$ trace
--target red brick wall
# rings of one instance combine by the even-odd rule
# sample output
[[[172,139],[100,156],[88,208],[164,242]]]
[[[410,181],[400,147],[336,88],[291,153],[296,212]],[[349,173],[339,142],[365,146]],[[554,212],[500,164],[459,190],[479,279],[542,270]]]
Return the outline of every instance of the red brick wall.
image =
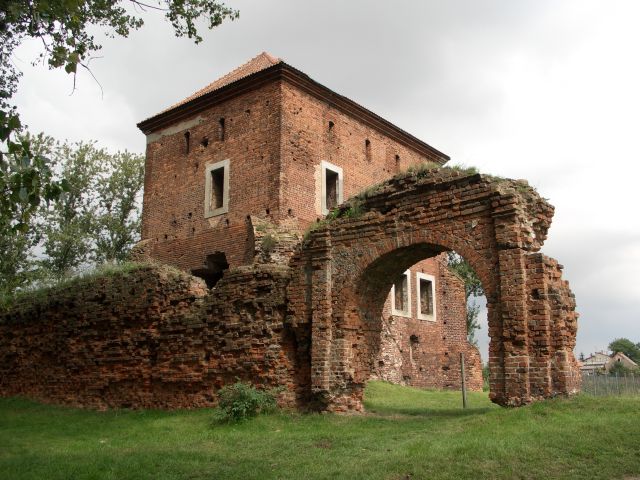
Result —
[[[387,179],[412,165],[429,160],[439,160],[436,156],[424,156],[400,144],[322,101],[284,81],[282,88],[282,177],[281,195],[282,213],[290,209],[303,225],[322,217],[320,205],[320,161],[327,161],[343,169],[344,187],[344,201],[367,187]],[[365,142],[368,138],[370,142],[370,156],[366,154]],[[329,122],[333,122],[333,128],[329,130]]]
[[[153,242],[150,251],[152,257],[188,271],[202,267],[206,255],[219,251],[224,252],[231,267],[251,263],[253,256],[253,240],[245,222],[247,215],[270,217],[275,222],[285,221],[296,230],[301,230],[322,216],[320,206],[320,161],[325,160],[343,168],[344,186],[344,200],[371,185],[389,178],[410,165],[438,158],[421,155],[286,82],[277,81],[213,106],[207,110],[150,135],[147,150],[142,238]],[[229,212],[204,219],[205,173],[206,165],[230,159]],[[225,139],[219,142],[219,118],[225,118]],[[190,148],[187,154],[185,136],[187,130],[190,135]],[[370,140],[370,155],[366,154],[365,139]],[[329,120],[335,125],[329,133]],[[208,146],[201,145],[204,138],[208,140]]]
[[[45,297],[0,313],[0,396],[21,395],[49,402],[101,409],[111,407],[156,408],[189,408],[215,405],[217,389],[238,379],[264,387],[285,387],[280,400],[285,404],[305,403],[308,390],[308,336],[286,325],[284,292],[288,277],[288,270],[275,267],[247,268],[229,275],[211,292],[196,278],[168,269],[148,266],[124,275],[78,281],[72,288],[53,289]]]
[[[201,267],[205,256],[216,251],[224,251],[231,267],[246,263],[247,248],[252,247],[245,222],[247,215],[278,215],[279,206],[280,86],[275,82],[221,103],[184,121],[193,122],[200,118],[199,123],[155,139],[162,131],[153,133],[147,147],[142,237],[153,241],[152,256],[160,261],[172,264],[186,270]],[[229,159],[229,213],[208,218],[204,218],[205,182],[206,165]],[[219,142],[219,118],[225,118],[225,139]],[[190,151],[186,154],[185,131],[190,132]],[[209,140],[206,147],[200,144],[205,137]]]

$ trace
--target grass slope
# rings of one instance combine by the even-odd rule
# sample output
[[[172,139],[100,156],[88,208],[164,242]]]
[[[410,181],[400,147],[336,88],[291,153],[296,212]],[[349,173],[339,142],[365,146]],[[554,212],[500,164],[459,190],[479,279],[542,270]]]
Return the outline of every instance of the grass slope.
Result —
[[[0,399],[0,479],[281,479],[390,479],[445,478],[546,479],[550,478],[611,479],[640,475],[640,397],[578,397],[570,400],[558,399],[518,409],[503,409],[490,404],[485,393],[470,394],[470,409],[461,410],[459,393],[424,391],[372,381],[366,392],[367,415],[356,416],[273,414],[235,425],[211,425],[212,410],[167,412],[151,411],[125,411],[95,412],[43,405],[21,399]]]

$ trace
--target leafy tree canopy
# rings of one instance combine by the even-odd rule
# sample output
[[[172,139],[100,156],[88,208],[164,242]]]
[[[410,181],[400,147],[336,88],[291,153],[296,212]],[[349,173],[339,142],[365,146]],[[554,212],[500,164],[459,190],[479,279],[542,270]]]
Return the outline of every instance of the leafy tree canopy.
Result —
[[[62,192],[68,190],[68,184],[52,180],[50,162],[48,158],[33,151],[28,138],[18,139],[22,126],[19,115],[11,100],[17,90],[20,73],[16,68],[12,56],[25,39],[32,38],[40,40],[42,47],[41,55],[34,61],[46,64],[50,68],[64,68],[66,72],[75,75],[79,66],[87,68],[91,57],[102,47],[94,35],[94,27],[102,27],[107,36],[127,36],[133,30],[140,28],[144,22],[141,16],[147,10],[161,11],[172,25],[176,35],[191,38],[197,43],[202,40],[196,25],[196,20],[204,20],[208,28],[220,25],[225,19],[236,19],[239,13],[217,0],[156,0],[150,4],[134,0],[3,0],[0,5],[0,229],[9,229],[15,232],[26,232],[29,227],[29,220],[42,200],[56,200]]]
[[[640,365],[640,343],[635,344],[630,340],[626,338],[620,338],[611,342],[608,347],[610,351],[614,353],[619,352],[623,353],[632,360]]]
[[[452,251],[448,253],[448,267],[464,281],[465,289],[465,295],[467,302],[467,313],[466,320],[468,341],[477,346],[477,340],[475,336],[475,331],[481,328],[478,319],[480,307],[475,301],[475,297],[484,295],[484,291],[480,280],[476,273],[468,262],[462,256]]]

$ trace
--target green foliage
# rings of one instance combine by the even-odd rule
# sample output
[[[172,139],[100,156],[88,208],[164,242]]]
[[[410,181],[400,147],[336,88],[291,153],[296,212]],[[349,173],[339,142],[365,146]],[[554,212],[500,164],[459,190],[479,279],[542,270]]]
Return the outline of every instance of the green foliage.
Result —
[[[277,241],[275,237],[270,234],[266,234],[261,240],[261,244],[262,250],[266,255],[269,255],[274,249],[277,243]]]
[[[27,134],[23,137],[36,155],[48,157],[57,168],[50,178],[54,182],[64,178],[65,189],[59,195],[57,201],[39,204],[37,211],[25,220],[27,227],[24,232],[8,228],[0,231],[0,293],[7,295],[27,287],[32,283],[59,282],[83,269],[105,262],[120,262],[126,259],[129,251],[139,237],[140,213],[140,196],[143,183],[144,157],[126,152],[111,154],[96,147],[95,142],[61,143],[41,134],[37,136]],[[39,258],[35,260],[33,252],[39,250]]]
[[[95,142],[59,143],[47,138],[45,143],[49,154],[59,166],[59,175],[67,180],[68,190],[61,195],[58,201],[41,207],[39,225],[43,238],[42,245],[44,256],[39,262],[45,276],[55,281],[59,281],[92,264],[107,262],[120,262],[126,259],[129,251],[138,239],[140,224],[140,201],[144,172],[144,157],[126,152],[109,153],[103,149],[97,148]]]
[[[407,169],[407,173],[415,175],[419,177],[433,170],[438,170],[443,167],[437,163],[429,161],[427,161],[416,165],[412,165]]]
[[[611,342],[608,346],[609,350],[614,353],[619,352],[623,353],[632,360],[640,365],[640,343],[636,344],[626,338],[619,338]]]
[[[94,220],[93,229],[95,242],[93,256],[95,262],[121,262],[127,259],[130,250],[139,239],[141,217],[140,212],[140,198],[144,181],[144,156],[126,152],[120,152],[110,155],[102,151],[102,163],[98,169],[95,190],[98,199],[98,203]]]
[[[16,92],[21,73],[16,66],[14,52],[27,39],[37,39],[42,51],[33,63],[43,63],[51,69],[62,68],[75,77],[79,66],[88,69],[89,61],[102,47],[95,37],[96,27],[103,29],[106,35],[127,37],[130,31],[140,28],[144,23],[139,13],[150,10],[163,12],[178,37],[185,36],[199,43],[202,39],[196,26],[196,20],[203,20],[208,29],[220,25],[225,19],[236,19],[239,13],[216,0],[159,0],[155,6],[134,0],[58,0],[38,1],[4,0],[0,12],[0,231],[10,230],[25,233],[33,226],[30,221],[42,202],[56,200],[67,188],[65,180],[53,180],[51,163],[47,156],[34,150],[29,136],[20,136],[24,133],[17,109],[10,102]]]
[[[483,364],[482,370],[483,384],[483,390],[484,392],[489,391],[490,387],[490,372],[489,365],[487,364]]]
[[[221,422],[235,422],[256,416],[261,413],[273,412],[277,406],[275,392],[272,390],[264,391],[256,389],[254,386],[240,382],[223,387],[218,393],[219,397],[219,404],[215,414],[215,420]]]
[[[21,304],[30,305],[41,302],[50,295],[56,295],[56,292],[72,289],[82,284],[93,282],[98,278],[125,277],[130,273],[140,269],[149,267],[153,263],[129,262],[125,262],[118,264],[103,264],[88,270],[78,275],[63,278],[54,285],[49,284],[41,277],[43,275],[33,276],[39,281],[15,292],[0,291],[0,308],[9,308],[12,306]],[[163,269],[174,274],[181,274],[182,272],[167,265],[162,265]]]
[[[612,366],[609,369],[608,374],[611,376],[623,376],[628,375],[632,373],[636,373],[634,370],[627,367],[620,362],[614,362]]]
[[[477,304],[473,298],[471,299],[467,298],[466,320],[467,336],[469,342],[474,345],[478,347],[478,340],[475,335],[476,331],[481,328],[478,319],[479,314],[480,310],[480,305]]]
[[[476,330],[480,329],[480,325],[478,321],[480,306],[475,302],[475,298],[484,295],[484,291],[480,280],[475,271],[467,261],[461,256],[455,252],[452,251],[448,253],[448,267],[463,280],[465,287],[465,295],[467,303],[467,312],[466,317],[467,333],[469,342],[477,346],[477,340],[475,336]]]
[[[480,280],[476,273],[468,262],[461,256],[455,252],[452,251],[448,253],[448,267],[463,280],[465,285],[465,292],[467,299],[471,296],[481,296],[485,294]]]

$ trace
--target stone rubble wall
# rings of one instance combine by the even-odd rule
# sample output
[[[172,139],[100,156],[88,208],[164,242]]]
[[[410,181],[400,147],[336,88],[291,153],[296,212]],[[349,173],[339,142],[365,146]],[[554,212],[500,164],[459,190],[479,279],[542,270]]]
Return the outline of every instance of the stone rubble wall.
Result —
[[[212,406],[216,404],[216,391],[224,385],[240,380],[250,382],[262,388],[281,387],[280,402],[291,406],[304,403],[308,369],[295,367],[298,360],[304,361],[308,345],[300,334],[285,325],[284,293],[289,274],[288,269],[263,266],[230,272],[211,292],[198,279],[165,267],[145,266],[132,272],[77,282],[72,287],[57,289],[29,304],[19,305],[0,313],[0,396],[21,395],[47,402],[99,409],[116,407],[173,409]]]

